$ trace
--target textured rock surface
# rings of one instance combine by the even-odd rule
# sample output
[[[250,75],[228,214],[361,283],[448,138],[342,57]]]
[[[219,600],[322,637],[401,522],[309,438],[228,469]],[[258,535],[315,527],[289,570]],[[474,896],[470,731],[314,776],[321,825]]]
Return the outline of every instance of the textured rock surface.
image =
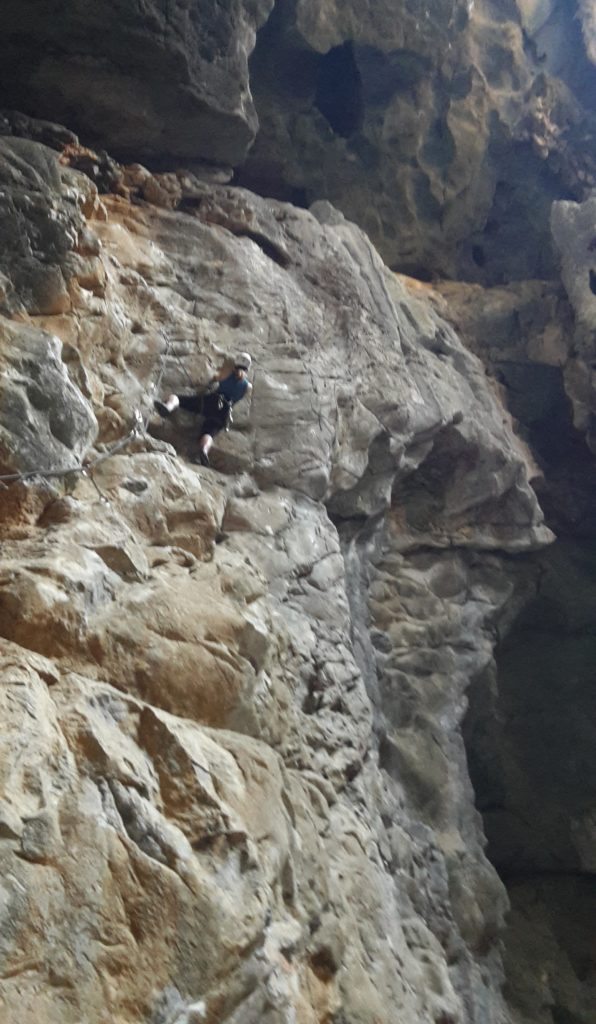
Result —
[[[197,425],[180,417],[139,436],[85,477],[48,489],[36,482],[12,490],[4,505],[0,597],[4,734],[0,831],[3,996],[7,1014],[29,1024],[169,1022],[407,1024],[502,1024],[508,1013],[502,1000],[500,938],[507,897],[484,853],[480,817],[474,808],[461,733],[466,687],[490,666],[495,630],[513,593],[508,564],[551,540],[529,482],[536,469],[480,364],[436,311],[387,270],[363,235],[325,203],[309,213],[229,188],[202,185],[184,213],[110,196],[79,209],[104,285],[67,277],[71,248],[57,262],[69,293],[69,306],[1,322],[3,344],[40,338],[57,359],[59,337],[78,408],[93,407],[99,430],[90,458],[127,433],[137,409],[149,414],[156,380],[165,391],[205,379],[223,358],[247,346],[255,358],[253,397],[218,444],[211,471],[187,465]],[[58,157],[42,149],[59,214],[71,206],[61,190]],[[28,468],[14,426],[13,464]],[[55,257],[52,244],[39,248],[43,262]],[[89,416],[81,447],[93,443]]]
[[[581,198],[594,183],[594,122],[592,112],[596,82],[589,27],[584,44],[572,4],[435,3],[424,6],[410,0],[376,0],[370,3],[321,3],[317,0],[281,0],[260,36],[251,65],[251,80],[261,123],[260,134],[239,179],[256,190],[306,204],[325,196],[365,229],[389,264],[420,277],[447,276],[493,284],[529,277],[550,277],[556,272],[548,224],[552,199]]]
[[[325,197],[366,230],[389,265],[427,279],[438,275],[492,284],[554,275],[556,266],[548,224],[553,199],[584,199],[596,183],[594,99],[596,92],[592,10],[588,3],[521,0],[419,4],[417,0],[276,0],[234,0],[225,4],[207,0],[73,2],[58,11],[54,3],[4,2],[0,18],[0,84],[5,105],[70,125],[90,146],[107,147],[121,158],[174,168],[181,160],[237,167],[240,182],[264,194],[306,205]]]
[[[0,396],[0,457],[4,470],[31,471],[36,469],[51,470],[74,467],[95,437],[97,425],[92,409],[82,394],[71,382],[61,356],[60,340],[44,332],[28,329],[13,331],[7,328],[4,335],[1,359]]]
[[[596,999],[593,638],[596,487],[594,423],[595,242],[593,13],[588,4],[461,5],[285,1],[231,4],[118,5],[100,6],[3,5],[2,99],[53,119],[44,123],[9,110],[0,113],[0,448],[2,472],[89,467],[85,474],[27,479],[0,492],[0,660],[2,719],[0,770],[0,1016],[33,1024],[497,1024],[592,1024]],[[252,400],[239,406],[233,432],[218,439],[211,472],[193,467],[197,422],[183,414],[147,429],[155,390],[184,390],[242,347],[255,356]],[[388,272],[367,239],[327,199],[365,227],[388,262],[430,280],[438,274],[468,279],[429,285]],[[251,88],[263,128],[237,180],[309,211],[226,186],[258,128]],[[60,116],[90,142],[170,170],[159,175],[82,147]]]
[[[102,288],[102,272],[95,260],[98,251],[86,231],[84,215],[90,215],[96,202],[97,190],[87,177],[59,164],[53,151],[28,139],[0,137],[0,221],[3,243],[0,259],[0,309],[6,313],[56,314],[68,311],[72,307],[69,289],[79,277],[86,287]]]
[[[465,720],[464,735],[473,786],[488,839],[488,855],[507,885],[512,907],[505,936],[506,997],[515,1024],[569,1021],[584,1023],[593,1018],[595,966],[591,923],[594,919],[593,736],[593,562],[596,485],[591,429],[590,355],[594,321],[590,298],[590,243],[595,225],[589,204],[561,204],[553,216],[568,297],[557,282],[528,282],[492,290],[450,282],[428,294],[435,307],[445,312],[501,382],[503,394],[538,459],[543,476],[536,484],[548,520],[560,536],[556,545],[508,573],[513,595],[500,622],[496,662],[478,675],[470,691],[470,709]]]
[[[443,283],[426,290],[429,299],[440,312],[450,320],[470,348],[484,360],[490,373],[499,381],[501,393],[517,422],[517,428],[530,445],[541,471],[534,484],[551,526],[559,535],[590,538],[593,534],[596,478],[591,446],[589,365],[574,338],[580,327],[576,325],[573,309],[562,285],[557,282],[528,281],[490,289],[454,282]]]
[[[573,356],[566,369],[566,386],[573,404],[574,424],[586,436],[592,452],[595,448],[594,417],[596,410],[596,397],[594,393],[594,326],[596,311],[596,276],[594,254],[596,246],[596,204],[593,198],[581,204],[567,202],[554,204],[552,214],[553,235],[561,258],[561,269],[562,279],[575,315],[574,345]]]
[[[240,161],[255,134],[257,121],[249,90],[247,59],[253,47],[256,30],[269,13],[274,0],[237,0],[220,4],[198,0],[136,4],[125,0],[88,4],[80,1],[64,5],[20,1],[3,3],[0,18],[0,82],[6,104],[42,117],[65,122],[83,133],[87,139],[134,158],[186,158],[228,163]]]

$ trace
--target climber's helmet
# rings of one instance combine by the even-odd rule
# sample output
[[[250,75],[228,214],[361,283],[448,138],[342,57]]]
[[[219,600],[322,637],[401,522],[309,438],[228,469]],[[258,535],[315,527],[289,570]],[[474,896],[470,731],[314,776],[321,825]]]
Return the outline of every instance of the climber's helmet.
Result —
[[[247,373],[249,370],[252,362],[250,354],[246,352],[241,352],[235,357],[234,366],[236,370],[241,370]]]

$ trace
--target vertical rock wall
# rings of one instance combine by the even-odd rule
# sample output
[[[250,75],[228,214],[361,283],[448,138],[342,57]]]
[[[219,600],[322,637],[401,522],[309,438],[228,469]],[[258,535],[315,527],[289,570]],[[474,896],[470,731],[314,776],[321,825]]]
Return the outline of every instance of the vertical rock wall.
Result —
[[[452,284],[441,286],[442,307],[501,382],[502,392],[537,457],[543,477],[535,482],[541,503],[559,539],[553,547],[510,570],[510,579],[518,598],[499,625],[496,664],[479,675],[472,686],[464,733],[473,785],[488,841],[487,853],[507,885],[512,907],[505,936],[506,994],[515,1022],[589,1022],[593,1016],[595,966],[591,923],[594,919],[593,742],[593,563],[596,474],[593,457],[591,374],[592,326],[591,293],[593,214],[590,200],[584,204],[561,203],[553,208],[553,232],[561,258],[563,283],[535,281],[486,291],[475,286]]]
[[[594,244],[593,18],[588,5],[341,3],[284,0],[227,4],[177,1],[164,4],[4,4],[0,48],[2,103],[69,123],[69,129],[6,110],[0,114],[0,648],[3,718],[0,799],[0,1017],[7,1020],[115,1024],[592,1024],[595,999],[592,640],[594,510]],[[191,465],[198,424],[184,413],[163,425],[151,412],[155,393],[201,383],[242,348],[255,356],[252,399],[238,408],[233,432],[218,439],[212,471]],[[83,148],[70,128],[118,155],[170,171],[156,175]],[[390,274],[369,242],[328,200],[363,227],[387,262],[435,285]]]
[[[116,194],[99,199],[86,178],[60,164],[57,154],[31,142],[4,145],[4,177],[13,182],[5,218],[44,240],[46,224],[62,225],[63,248],[41,242],[34,257],[54,283],[59,305],[43,289],[23,287],[23,255],[5,257],[1,418],[3,472],[75,470],[61,477],[30,477],[3,490],[0,613],[4,715],[0,855],[3,864],[2,995],[6,1017],[28,1022],[305,1022],[483,1024],[505,1020],[499,935],[507,899],[488,861],[467,775],[461,732],[466,686],[490,663],[495,618],[511,593],[505,562],[550,541],[529,482],[534,467],[478,362],[436,312],[388,272],[364,235],[324,203],[311,213],[185,177],[186,212],[162,209]],[[242,347],[254,355],[254,390],[206,471],[187,463],[197,430],[193,420],[151,421],[153,391],[186,388]],[[33,205],[18,212],[19,182],[37,167]],[[44,351],[52,369],[40,390],[34,354]],[[151,427],[131,433],[137,410]]]

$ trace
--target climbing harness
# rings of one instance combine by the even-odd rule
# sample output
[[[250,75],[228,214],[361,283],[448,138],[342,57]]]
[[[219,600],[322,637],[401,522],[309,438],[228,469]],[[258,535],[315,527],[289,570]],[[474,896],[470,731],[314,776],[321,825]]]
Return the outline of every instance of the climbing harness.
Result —
[[[79,462],[72,466],[54,470],[45,470],[40,468],[24,472],[0,475],[0,490],[7,490],[14,484],[38,478],[46,480],[80,475],[90,480],[103,503],[109,501],[101,491],[93,475],[95,468],[121,451],[136,438],[147,435],[153,408],[152,401],[144,418],[139,408],[135,408],[132,425],[127,434],[93,459]],[[179,355],[172,348],[172,340],[163,328],[160,332],[165,342],[165,347],[161,354],[159,371],[156,380],[150,384],[141,399],[140,404],[152,394],[158,392],[164,375],[168,356],[171,352],[194,390],[195,386]],[[221,395],[217,395],[217,407],[219,412],[225,412],[224,428],[227,433],[233,423],[232,402]],[[203,414],[205,397],[210,394],[217,394],[208,387],[199,396],[201,400],[201,414]],[[248,366],[250,366],[250,356],[246,353],[242,353],[243,357],[248,356]]]
[[[218,397],[218,409],[221,413],[225,408],[224,429],[227,433],[228,432],[233,422],[233,411],[232,413],[233,403],[220,394]]]

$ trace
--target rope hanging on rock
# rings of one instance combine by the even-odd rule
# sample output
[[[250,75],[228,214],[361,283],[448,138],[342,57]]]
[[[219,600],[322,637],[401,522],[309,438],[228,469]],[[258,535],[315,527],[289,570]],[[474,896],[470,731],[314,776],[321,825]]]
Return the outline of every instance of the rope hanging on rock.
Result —
[[[145,397],[149,398],[150,394],[158,393],[165,370],[165,365],[168,354],[173,343],[165,331],[161,331],[166,343],[165,348],[161,355],[160,366],[159,373],[155,381],[151,383]],[[147,433],[149,423],[153,409],[153,403],[151,400],[148,412],[144,421],[141,420],[144,432]]]
[[[194,389],[195,385],[188,370],[182,361],[181,357],[172,349],[172,354],[178,363],[179,366],[186,378],[191,388]]]
[[[50,479],[64,477],[72,474],[77,475],[90,476],[94,468],[102,462],[110,458],[141,433],[140,427],[144,426],[140,412],[135,409],[135,424],[126,436],[122,438],[107,451],[102,453],[94,459],[88,462],[76,464],[63,469],[50,470],[36,469],[21,473],[17,473],[0,475],[0,484],[6,489],[13,484],[35,478]],[[5,481],[9,482],[8,487]]]

